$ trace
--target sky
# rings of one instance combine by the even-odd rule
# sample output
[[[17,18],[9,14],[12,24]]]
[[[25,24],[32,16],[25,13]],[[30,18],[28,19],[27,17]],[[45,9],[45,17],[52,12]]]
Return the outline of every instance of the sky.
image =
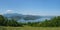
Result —
[[[60,0],[0,0],[0,14],[4,13],[2,14],[7,13],[17,13],[27,15],[37,15],[48,16],[52,15],[53,16],[60,16]]]

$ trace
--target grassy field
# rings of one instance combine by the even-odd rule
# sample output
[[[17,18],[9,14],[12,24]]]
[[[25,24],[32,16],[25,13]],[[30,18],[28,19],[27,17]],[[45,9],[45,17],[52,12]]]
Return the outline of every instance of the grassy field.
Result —
[[[60,30],[60,27],[34,27],[27,26],[23,27],[0,27],[0,30]]]

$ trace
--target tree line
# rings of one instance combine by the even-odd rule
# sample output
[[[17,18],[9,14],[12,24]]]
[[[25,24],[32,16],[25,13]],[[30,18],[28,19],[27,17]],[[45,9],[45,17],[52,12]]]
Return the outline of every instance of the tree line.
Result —
[[[20,23],[13,19],[13,17],[10,21],[7,17],[5,17],[2,15],[0,15],[0,26],[9,26],[16,27],[20,27],[18,26],[23,27],[25,25],[26,25],[34,27],[60,27],[60,16],[55,17],[49,20],[45,19],[47,20],[40,22],[32,22],[24,23]]]
[[[30,26],[37,27],[60,27],[60,16],[56,16],[58,17],[55,17],[49,20],[45,19],[47,20],[40,22],[30,23],[29,22]]]
[[[2,15],[0,15],[0,26],[14,26],[12,27],[20,26],[24,26],[20,23],[19,23],[13,19],[10,20]]]

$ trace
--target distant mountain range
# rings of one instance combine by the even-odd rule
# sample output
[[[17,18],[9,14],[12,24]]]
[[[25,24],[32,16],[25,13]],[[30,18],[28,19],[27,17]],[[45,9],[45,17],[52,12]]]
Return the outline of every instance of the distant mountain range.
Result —
[[[10,14],[4,14],[4,17],[11,18],[18,20],[20,19],[29,20],[34,20],[40,18],[40,16],[30,15],[24,15],[16,13],[12,13]]]
[[[16,13],[7,14],[9,13],[2,15],[10,20],[13,19],[18,21],[19,22],[33,22],[44,21],[46,19],[50,19],[54,17],[55,16],[43,16],[31,15],[24,15]]]

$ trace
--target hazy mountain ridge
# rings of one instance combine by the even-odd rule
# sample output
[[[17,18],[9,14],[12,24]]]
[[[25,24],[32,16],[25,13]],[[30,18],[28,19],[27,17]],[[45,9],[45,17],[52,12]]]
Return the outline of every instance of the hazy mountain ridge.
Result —
[[[24,15],[16,13],[11,13],[13,14],[4,14],[3,16],[9,19],[9,20],[13,19],[18,21],[19,22],[36,22],[41,21],[45,21],[45,19],[50,19],[54,17],[55,16],[43,16],[31,15]]]
[[[30,15],[24,15],[16,13],[11,13],[13,14],[4,14],[4,17],[11,18],[17,19],[15,18],[20,19],[31,20],[35,19],[33,20],[40,18],[40,16]]]

